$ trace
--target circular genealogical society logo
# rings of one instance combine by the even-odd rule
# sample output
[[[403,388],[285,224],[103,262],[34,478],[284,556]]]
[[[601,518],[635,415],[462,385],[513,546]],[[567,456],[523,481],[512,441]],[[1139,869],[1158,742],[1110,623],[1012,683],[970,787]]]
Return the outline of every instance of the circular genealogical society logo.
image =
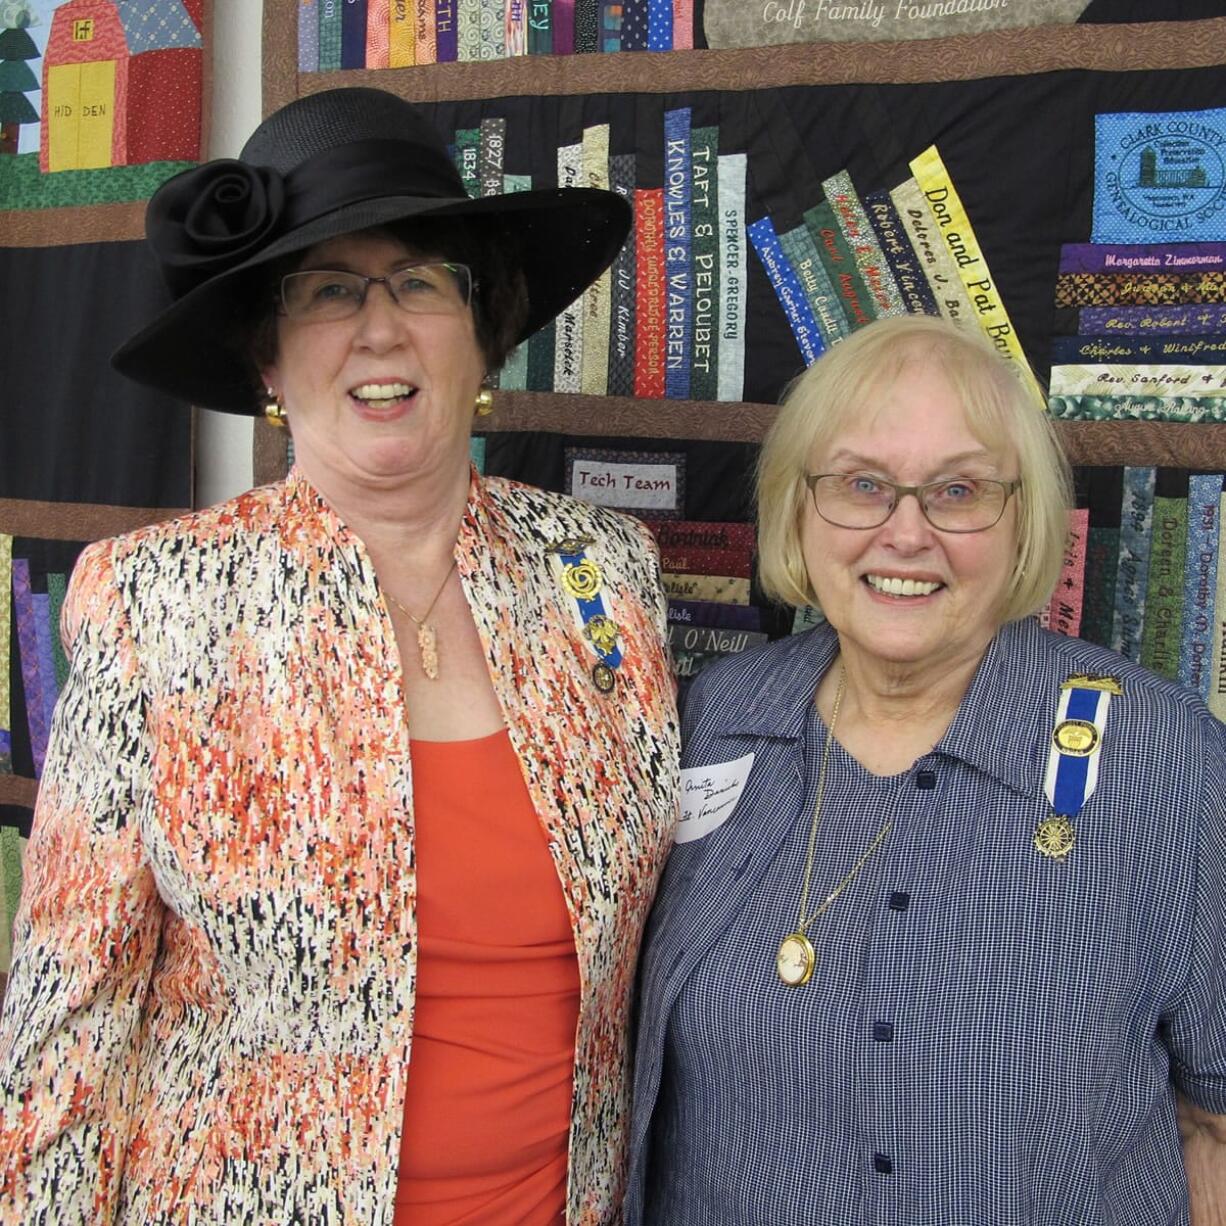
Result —
[[[1226,226],[1226,133],[1216,111],[1212,119],[1189,114],[1114,116],[1135,121],[1116,130],[1115,149],[1109,152],[1106,185],[1111,204],[1126,223],[1144,230],[1176,236]]]

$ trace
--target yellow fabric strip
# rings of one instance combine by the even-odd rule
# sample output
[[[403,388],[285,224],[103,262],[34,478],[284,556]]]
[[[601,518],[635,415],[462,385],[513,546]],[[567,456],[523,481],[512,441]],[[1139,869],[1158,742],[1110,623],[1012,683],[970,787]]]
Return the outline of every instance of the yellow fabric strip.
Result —
[[[393,68],[415,65],[415,38],[416,10],[413,0],[391,0],[389,11],[389,66]]]
[[[910,163],[910,167],[924,195],[946,248],[954,260],[980,326],[1002,357],[1013,365],[1031,392],[1038,408],[1046,408],[1046,399],[1030,367],[953,183],[935,146],[931,146]]]
[[[607,269],[584,293],[581,301],[583,312],[581,371],[581,390],[583,394],[602,395],[607,394],[608,382],[611,284],[610,273]],[[607,190],[609,186],[609,124],[602,124],[584,128],[582,140],[582,182],[585,186]]]

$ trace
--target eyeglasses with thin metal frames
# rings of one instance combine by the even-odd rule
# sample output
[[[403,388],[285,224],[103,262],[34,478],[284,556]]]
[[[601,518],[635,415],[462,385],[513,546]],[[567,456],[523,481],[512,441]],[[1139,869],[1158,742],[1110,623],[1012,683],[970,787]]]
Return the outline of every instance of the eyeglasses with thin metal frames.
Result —
[[[946,478],[917,485],[903,485],[875,477],[870,478],[877,486],[891,490],[892,498],[883,516],[874,522],[849,524],[833,518],[820,505],[818,490],[819,484],[833,479],[844,483],[856,474],[834,473],[805,474],[805,483],[808,488],[815,511],[824,520],[832,525],[853,530],[871,530],[885,524],[897,509],[902,499],[908,495],[914,496],[926,521],[936,530],[948,533],[963,534],[985,531],[995,526],[1002,518],[1009,499],[1022,485],[1021,480],[1005,481],[983,478]],[[979,486],[987,486],[1002,493],[992,521],[968,527],[952,527],[934,520],[928,504],[930,493],[961,481]]]
[[[369,276],[348,270],[316,269],[302,270],[282,276],[276,300],[279,311],[291,319],[307,322],[334,321],[354,316],[364,307],[371,285],[382,284],[396,305],[410,314],[453,314],[468,309],[477,284],[468,265],[449,261],[432,261],[401,267],[384,276]],[[425,292],[417,292],[415,285],[425,286]]]

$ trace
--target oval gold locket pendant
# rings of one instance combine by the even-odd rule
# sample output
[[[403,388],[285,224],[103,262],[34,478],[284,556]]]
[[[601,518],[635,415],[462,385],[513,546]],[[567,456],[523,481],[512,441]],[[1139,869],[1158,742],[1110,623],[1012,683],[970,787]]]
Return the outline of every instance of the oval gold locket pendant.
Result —
[[[816,955],[813,945],[802,932],[797,931],[787,935],[779,944],[776,959],[776,970],[783,983],[790,987],[802,986],[808,982],[812,975],[816,965]]]

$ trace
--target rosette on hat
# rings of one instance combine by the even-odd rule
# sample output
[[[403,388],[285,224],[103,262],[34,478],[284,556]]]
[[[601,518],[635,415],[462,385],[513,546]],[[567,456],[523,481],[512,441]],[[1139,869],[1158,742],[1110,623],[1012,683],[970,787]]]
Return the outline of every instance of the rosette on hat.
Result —
[[[149,204],[147,222],[149,240],[160,262],[164,279],[173,295],[179,297],[215,275],[238,266],[276,236],[284,211],[286,194],[282,177],[276,170],[231,159],[219,159],[185,171],[164,183]]]

